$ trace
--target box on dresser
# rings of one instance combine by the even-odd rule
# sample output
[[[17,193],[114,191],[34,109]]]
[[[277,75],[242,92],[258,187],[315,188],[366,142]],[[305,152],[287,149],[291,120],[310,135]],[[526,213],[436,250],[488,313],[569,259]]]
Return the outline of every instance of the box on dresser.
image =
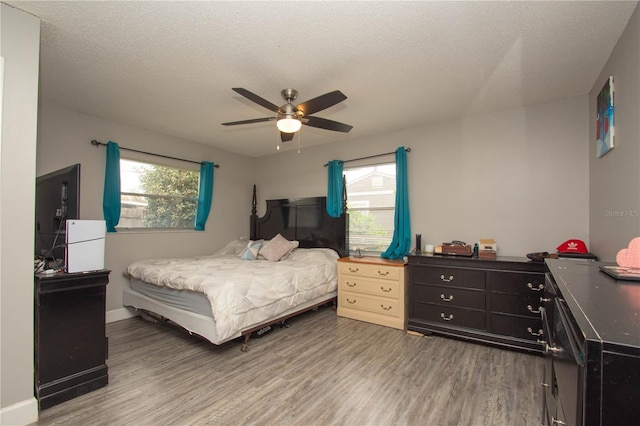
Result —
[[[517,257],[498,257],[494,260],[428,255],[410,255],[408,259],[409,275],[409,307],[407,329],[426,334],[432,333],[521,350],[541,352],[542,321],[540,312],[542,291],[544,287],[544,264]]]

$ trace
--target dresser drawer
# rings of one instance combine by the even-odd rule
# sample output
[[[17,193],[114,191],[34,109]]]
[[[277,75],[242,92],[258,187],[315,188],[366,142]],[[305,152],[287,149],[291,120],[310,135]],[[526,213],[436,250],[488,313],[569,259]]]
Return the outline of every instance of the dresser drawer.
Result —
[[[360,277],[347,275],[342,278],[340,285],[343,290],[355,293],[363,293],[383,297],[393,298],[398,299],[400,292],[400,283],[397,281],[387,281],[379,279],[375,279],[366,277]]]
[[[448,288],[437,286],[416,285],[412,289],[411,299],[417,302],[422,302],[442,305],[447,306],[465,307],[475,309],[486,310],[486,296],[484,291],[480,290],[474,290],[454,287]]]
[[[378,265],[350,262],[339,262],[339,273],[345,276],[357,276],[398,281],[403,274],[404,276],[404,268],[402,267],[385,265],[383,264]]]
[[[439,285],[449,287],[461,287],[468,288],[485,289],[485,271],[459,268],[454,268],[439,266],[424,266],[413,266],[413,283],[427,284],[432,285]]]
[[[538,273],[508,272],[506,271],[490,271],[488,275],[489,288],[494,292],[499,292],[524,296],[533,295],[542,295],[544,287],[545,275]]]
[[[539,318],[527,318],[491,313],[491,332],[497,334],[535,341],[544,339],[542,327],[542,320]]]
[[[347,308],[368,311],[378,314],[396,317],[404,316],[404,300],[401,304],[398,300],[382,298],[361,294],[344,291],[339,293],[339,306]]]
[[[494,293],[491,296],[491,311],[495,312],[519,315],[524,316],[529,316],[539,318],[541,317],[540,310],[542,304],[540,300],[540,296],[522,296]]]
[[[451,326],[458,326],[482,330],[486,330],[486,315],[485,311],[473,310],[450,306],[444,306],[431,304],[419,303],[412,303],[413,308],[412,315],[419,319],[444,324]]]

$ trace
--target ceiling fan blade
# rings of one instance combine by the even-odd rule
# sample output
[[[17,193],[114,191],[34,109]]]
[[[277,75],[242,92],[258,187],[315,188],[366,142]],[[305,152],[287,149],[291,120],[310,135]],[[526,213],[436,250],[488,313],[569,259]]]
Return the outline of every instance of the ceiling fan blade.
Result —
[[[302,119],[303,124],[310,126],[329,130],[342,132],[347,133],[353,128],[353,126],[335,121],[317,117],[307,116]]]
[[[244,120],[231,122],[221,123],[221,125],[229,126],[256,123],[276,120],[276,117],[268,117],[264,118],[261,118]]]
[[[276,105],[249,91],[243,88],[233,88],[231,89],[248,99],[272,111],[277,113],[279,111],[279,107]]]
[[[288,142],[292,140],[293,140],[295,133],[288,133],[280,132],[282,142]]]
[[[296,108],[297,110],[302,112],[304,116],[310,115],[323,110],[330,107],[343,101],[347,98],[343,93],[337,90],[317,97],[300,104]]]

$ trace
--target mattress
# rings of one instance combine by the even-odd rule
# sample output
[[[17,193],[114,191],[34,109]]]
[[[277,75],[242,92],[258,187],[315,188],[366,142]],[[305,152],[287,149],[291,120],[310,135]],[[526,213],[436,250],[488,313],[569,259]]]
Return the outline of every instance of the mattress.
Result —
[[[136,292],[174,308],[214,318],[215,333],[219,341],[224,341],[255,325],[277,317],[300,306],[336,291],[337,285],[337,253],[330,249],[295,249],[287,259],[279,262],[270,262],[266,260],[243,261],[236,254],[223,254],[183,259],[155,259],[135,262],[129,266],[128,272],[132,278],[132,289]],[[203,298],[209,303],[209,310],[203,302]],[[136,282],[143,281],[145,285]]]
[[[132,278],[130,282],[130,288],[141,294],[173,307],[213,318],[211,307],[210,303],[205,294],[187,290],[178,290],[162,286],[146,283],[137,279]]]

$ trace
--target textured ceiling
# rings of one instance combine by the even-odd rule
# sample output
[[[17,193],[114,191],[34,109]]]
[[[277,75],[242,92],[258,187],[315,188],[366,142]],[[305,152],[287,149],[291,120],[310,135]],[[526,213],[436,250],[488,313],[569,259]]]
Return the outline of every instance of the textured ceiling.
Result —
[[[289,87],[299,90],[298,103],[336,89],[342,91],[349,99],[314,115],[354,125],[354,130],[346,134],[303,126],[302,146],[349,140],[485,111],[537,103],[588,93],[637,5],[636,1],[540,1],[524,2],[450,1],[402,2],[302,2],[42,1],[4,1],[42,18],[41,71],[41,98],[75,110],[251,156],[274,154],[278,138],[274,121],[233,127],[220,126],[222,122],[267,117],[273,114],[233,92],[232,87],[245,88],[278,105],[284,104],[279,91]],[[296,143],[288,143],[284,149],[293,149]]]

